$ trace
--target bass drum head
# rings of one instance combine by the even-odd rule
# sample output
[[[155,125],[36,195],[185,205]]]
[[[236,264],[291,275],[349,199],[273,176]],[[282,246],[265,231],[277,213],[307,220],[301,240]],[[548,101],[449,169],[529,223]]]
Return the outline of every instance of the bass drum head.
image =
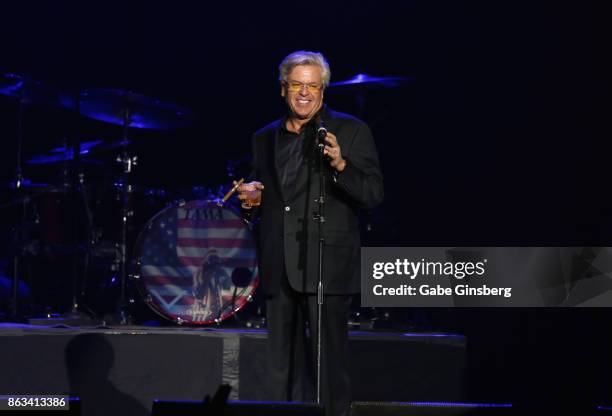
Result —
[[[252,234],[246,224],[235,211],[227,207],[220,207],[208,201],[191,201],[164,209],[149,221],[137,240],[135,256],[137,269],[133,276],[145,302],[158,314],[179,324],[202,325],[221,322],[245,306],[251,299],[259,283],[255,242]]]

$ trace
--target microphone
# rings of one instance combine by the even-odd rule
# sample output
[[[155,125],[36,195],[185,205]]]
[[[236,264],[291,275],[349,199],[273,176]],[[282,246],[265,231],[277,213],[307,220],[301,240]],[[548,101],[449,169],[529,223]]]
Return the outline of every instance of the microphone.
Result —
[[[320,127],[317,129],[318,145],[319,146],[325,146],[325,140],[327,133],[327,129],[324,127]]]
[[[319,119],[317,131],[317,143],[318,147],[323,147],[327,144],[326,143],[325,139],[328,132],[324,125],[323,120]]]

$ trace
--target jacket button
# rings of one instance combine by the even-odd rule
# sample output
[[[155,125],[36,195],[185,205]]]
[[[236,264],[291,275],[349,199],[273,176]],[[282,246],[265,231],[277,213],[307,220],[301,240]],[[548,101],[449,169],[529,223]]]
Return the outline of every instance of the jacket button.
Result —
[[[285,211],[288,212],[291,210],[290,206],[285,206]]]

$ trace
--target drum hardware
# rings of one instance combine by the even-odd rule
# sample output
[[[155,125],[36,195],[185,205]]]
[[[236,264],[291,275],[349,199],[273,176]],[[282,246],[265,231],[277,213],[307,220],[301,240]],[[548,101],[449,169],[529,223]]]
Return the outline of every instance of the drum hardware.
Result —
[[[221,201],[224,196],[228,191],[228,187],[225,185],[220,185],[215,188],[197,185],[192,187],[189,191],[184,193],[183,198],[175,199],[174,203],[177,203],[182,200],[183,202],[187,200],[202,200],[213,201],[217,202]]]
[[[17,99],[18,104],[17,111],[15,178],[8,186],[13,192],[13,201],[6,206],[18,205],[19,209],[16,216],[13,231],[13,254],[12,265],[11,294],[9,302],[9,317],[14,318],[20,317],[19,292],[19,285],[25,253],[26,239],[25,231],[27,207],[30,199],[25,192],[33,183],[24,178],[22,166],[23,128],[25,107],[32,102],[37,93],[44,89],[41,83],[24,76],[9,73],[0,75],[0,94]]]
[[[241,157],[236,158],[228,159],[226,163],[226,173],[228,178],[234,180],[238,177],[248,177],[252,170],[252,158],[249,154]]]
[[[92,211],[89,202],[89,197],[85,183],[85,175],[82,170],[83,164],[82,156],[88,154],[94,146],[102,144],[101,140],[83,142],[79,139],[78,128],[74,127],[72,135],[74,139],[64,139],[63,145],[50,151],[52,155],[47,158],[33,159],[40,164],[46,164],[56,162],[62,162],[63,186],[65,195],[73,205],[72,210],[81,205],[85,215],[85,237],[81,237],[79,228],[75,229],[71,241],[74,246],[72,255],[73,259],[71,311],[65,314],[60,318],[80,323],[85,323],[91,321],[90,313],[84,313],[80,311],[80,300],[84,299],[86,290],[92,251],[97,241]],[[76,114],[79,114],[80,104],[80,94],[77,92],[71,95],[74,99]],[[74,125],[78,127],[78,121],[75,117]],[[80,261],[81,255],[83,260],[82,265]],[[82,305],[87,309],[87,305]]]
[[[75,151],[74,146],[69,146],[66,139],[63,145],[59,147],[52,148],[48,152],[34,156],[25,162],[30,165],[42,165],[62,163],[66,163],[74,160]],[[122,146],[122,141],[106,142],[102,140],[94,140],[90,141],[83,141],[79,143],[79,163],[102,166],[103,162],[97,160],[85,158],[85,156],[89,156],[93,154],[100,154],[101,152],[117,148]]]
[[[393,326],[393,322],[390,314],[388,310],[381,309],[381,308],[372,307],[363,311],[359,311],[359,310],[351,312],[348,324],[350,328],[357,329],[373,330],[376,329],[391,329]]]
[[[87,224],[87,243],[84,255],[83,274],[79,294],[81,299],[85,298],[87,287],[87,282],[89,275],[90,264],[93,250],[98,241],[98,237],[96,234],[92,211],[89,202],[89,197],[84,182],[84,175],[81,171],[78,175],[78,184],[77,190],[82,200],[85,211]],[[82,315],[78,311],[79,306],[76,287],[78,278],[75,273],[72,310],[70,315],[73,317]],[[84,304],[84,305],[89,311],[91,314],[91,309]]]
[[[34,102],[41,103],[53,103],[59,96],[47,86],[28,77],[16,74],[1,74],[0,79],[0,94],[18,99],[16,139],[16,165],[14,187],[14,192],[17,200],[21,202],[19,212],[15,222],[14,237],[13,273],[12,288],[12,294],[9,308],[11,317],[15,318],[19,317],[18,292],[19,277],[22,272],[23,254],[23,247],[25,243],[24,227],[25,227],[28,198],[24,198],[23,191],[24,179],[22,165],[22,157],[24,113],[26,105]]]
[[[178,106],[128,91],[108,89],[94,89],[82,90],[77,94],[63,94],[52,88],[18,75],[0,75],[0,94],[19,98],[16,179],[9,185],[16,194],[12,201],[0,207],[22,206],[22,217],[16,221],[15,234],[14,279],[18,278],[21,266],[22,247],[26,247],[26,235],[23,230],[27,223],[26,212],[32,198],[53,196],[78,195],[84,206],[87,236],[83,245],[75,246],[64,254],[71,252],[77,257],[84,254],[83,263],[84,273],[79,292],[76,277],[73,281],[73,293],[72,304],[74,313],[79,305],[77,293],[84,297],[86,291],[88,271],[93,257],[110,258],[112,250],[116,258],[111,268],[118,272],[121,291],[118,302],[119,321],[126,324],[129,319],[127,312],[126,296],[128,253],[128,229],[134,213],[132,197],[135,188],[131,183],[131,173],[138,164],[138,157],[128,153],[128,128],[167,129],[184,127],[193,123],[193,115],[188,111]],[[109,143],[101,140],[76,140],[70,145],[67,141],[61,146],[26,160],[27,165],[49,165],[63,163],[62,185],[56,186],[28,181],[24,178],[22,169],[23,117],[25,105],[32,103],[48,104],[74,110],[77,114],[108,123],[123,126],[123,140]],[[118,184],[121,221],[120,242],[110,250],[100,248],[101,234],[94,226],[94,218],[89,202],[88,188],[85,183],[85,176],[80,168],[85,164],[102,165],[99,161],[87,159],[87,156],[118,147],[122,149],[116,161],[122,165],[121,179]],[[145,189],[145,196],[161,197],[166,195],[166,191],[157,189]],[[16,294],[11,308],[13,315],[17,315]],[[28,248],[29,251],[44,250],[49,248]],[[212,191],[208,191],[208,196],[212,196]]]
[[[71,310],[66,314],[62,314],[60,318],[80,323],[89,321],[91,316],[80,311],[79,302],[82,297],[87,279],[90,253],[93,243],[94,228],[92,216],[85,187],[85,176],[81,169],[81,156],[87,153],[91,144],[87,143],[82,147],[81,141],[78,137],[78,119],[73,119],[74,127],[71,135],[74,139],[64,138],[62,147],[52,149],[52,153],[60,154],[59,161],[63,163],[62,170],[63,190],[68,202],[73,204],[72,209],[76,209],[79,199],[84,209],[85,217],[86,243],[82,244],[78,229],[72,230],[74,234],[69,236],[69,242],[74,246],[70,249],[73,265],[72,269]],[[76,92],[76,109],[78,114],[80,102]],[[83,254],[82,276],[80,272],[80,258]]]
[[[78,112],[82,115],[96,120],[126,128],[133,128],[163,130],[187,127],[194,123],[194,116],[190,111],[173,103],[165,102],[130,91],[115,89],[92,88],[83,90],[80,95],[80,108]],[[70,109],[74,109],[76,104],[74,99],[67,97],[61,101],[63,106]]]
[[[122,147],[122,153],[117,157],[116,161],[122,165],[121,210],[121,239],[119,248],[120,256],[119,264],[120,270],[120,291],[118,308],[119,316],[119,322],[124,325],[130,323],[130,318],[126,302],[127,268],[127,245],[128,223],[133,214],[130,208],[130,198],[132,190],[129,179],[134,167],[138,162],[138,157],[129,154],[127,145],[128,141],[128,131],[130,123],[130,108],[126,105],[124,109],[123,120],[123,140],[125,144]]]
[[[230,303],[231,303],[231,310],[234,311],[234,316],[237,321],[241,321],[236,313],[238,311],[235,304],[238,288],[244,288],[248,287],[253,277],[251,272],[248,268],[242,267],[238,267],[233,270],[231,276],[232,283],[234,287]],[[215,319],[215,323],[219,324],[221,321],[221,313],[223,309],[220,307],[217,318]],[[247,297],[247,302],[252,302],[252,296],[250,293]]]
[[[39,240],[45,235],[40,235],[38,240],[31,240],[30,246],[34,246],[37,252],[30,252],[34,260],[57,256],[68,259],[73,263],[70,290],[71,295],[70,302],[71,307],[68,313],[56,313],[47,305],[46,315],[50,318],[57,319],[63,322],[92,323],[91,317],[95,315],[85,301],[93,249],[99,240],[99,235],[96,231],[93,215],[89,202],[88,187],[85,182],[85,175],[81,169],[84,163],[102,163],[82,158],[94,150],[98,151],[102,148],[103,140],[86,141],[76,140],[72,143],[64,138],[62,146],[53,148],[47,152],[29,159],[25,162],[30,165],[49,165],[62,164],[62,184],[56,187],[48,187],[38,194],[41,198],[32,204],[31,220],[36,230],[47,234],[50,222],[60,222],[62,240]],[[73,224],[62,223],[62,215],[59,211],[67,209],[73,215],[77,213],[84,215],[72,218]],[[47,218],[41,222],[41,214],[47,214],[51,202],[55,208],[57,217]],[[30,239],[35,238],[33,233]],[[84,236],[80,230],[85,231]]]
[[[351,90],[356,90],[370,88],[389,88],[398,87],[414,79],[410,77],[400,76],[371,76],[366,74],[360,73],[349,79],[342,81],[335,82],[330,84],[329,87],[340,87]]]
[[[193,123],[193,116],[191,112],[174,104],[165,102],[129,91],[114,89],[93,88],[82,90],[76,100],[66,96],[61,105],[67,108],[76,109],[79,114],[93,119],[122,127],[123,134],[121,144],[121,152],[116,160],[122,167],[120,204],[121,208],[121,233],[119,247],[119,275],[120,293],[118,303],[118,321],[123,324],[127,324],[130,319],[128,309],[126,294],[128,258],[127,250],[128,240],[128,229],[134,213],[131,204],[132,185],[130,181],[132,170],[138,163],[138,156],[128,154],[128,133],[130,128],[155,129],[161,130],[185,127]]]
[[[0,95],[2,95],[17,99],[21,104],[26,105],[32,104],[41,106],[54,107],[62,107],[61,98],[62,94],[58,89],[40,81],[33,79],[27,75],[11,73],[0,74]]]
[[[0,209],[9,207],[21,203],[21,199],[26,199],[26,202],[40,194],[43,194],[49,192],[56,191],[59,187],[47,183],[33,182],[26,178],[22,178],[19,185],[19,189],[23,191],[22,198],[14,198],[7,202],[0,205]],[[1,184],[0,189],[7,189],[11,191],[17,191],[17,185],[16,181],[9,181]]]
[[[21,216],[17,218],[15,232],[15,238],[14,243],[15,251],[13,259],[13,273],[11,302],[9,302],[10,316],[16,319],[19,315],[18,292],[19,279],[23,257],[23,252],[24,238],[23,231],[26,219],[25,215],[27,208],[27,198],[22,198],[22,181],[24,180],[21,163],[22,159],[23,129],[24,108],[26,101],[24,90],[22,90],[18,103],[17,136],[17,149],[16,162],[15,185],[15,191],[16,197],[22,201],[21,208]]]
[[[266,326],[266,319],[265,315],[261,309],[261,306],[258,306],[256,312],[255,317],[250,318],[245,322],[245,326],[248,328],[254,328],[258,329],[267,327]]]

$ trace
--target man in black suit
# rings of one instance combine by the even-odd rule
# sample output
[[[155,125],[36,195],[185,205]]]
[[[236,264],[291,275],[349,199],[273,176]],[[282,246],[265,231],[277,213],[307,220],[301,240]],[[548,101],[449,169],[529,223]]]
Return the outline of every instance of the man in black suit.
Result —
[[[257,131],[253,138],[253,181],[239,186],[239,198],[244,201],[261,197],[261,204],[251,214],[258,215],[259,267],[263,292],[266,298],[270,400],[312,401],[313,387],[314,365],[316,361],[318,257],[319,231],[313,215],[318,210],[319,176],[316,131],[322,125],[328,130],[324,152],[326,160],[323,167],[326,195],[324,210],[323,236],[325,241],[323,260],[322,398],[328,415],[347,415],[350,400],[347,345],[347,323],[351,295],[358,293],[360,286],[360,243],[358,219],[358,209],[371,209],[383,199],[383,182],[374,141],[369,126],[354,117],[327,109],[323,104],[324,93],[330,79],[329,65],[320,53],[297,51],[287,56],[280,64],[281,95],[289,108],[286,116]]]

